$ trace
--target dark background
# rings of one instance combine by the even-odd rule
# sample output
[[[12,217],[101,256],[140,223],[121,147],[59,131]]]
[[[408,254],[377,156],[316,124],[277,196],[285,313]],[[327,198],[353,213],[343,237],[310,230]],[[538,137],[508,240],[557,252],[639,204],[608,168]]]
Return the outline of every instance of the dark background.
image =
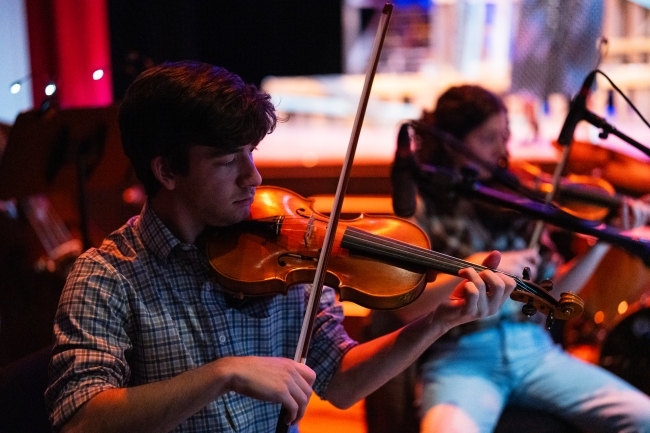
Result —
[[[342,73],[341,0],[107,0],[115,101],[120,102],[129,84],[144,68],[167,61],[192,59],[222,66],[239,75],[247,82],[259,85],[264,77],[271,75],[285,76]],[[0,210],[0,273],[6,276],[0,283],[0,371],[11,363],[50,344],[54,314],[64,280],[62,275],[34,270],[34,265],[45,252],[33,228],[22,214],[15,218]],[[116,124],[106,121],[112,126],[108,133],[108,149],[116,151],[123,158],[111,160],[107,150],[86,185],[84,206],[87,211],[87,230],[90,244],[97,247],[105,236],[139,211],[141,203],[125,203],[123,193],[136,183],[118,144]],[[82,238],[82,227],[73,164],[67,164],[57,179],[68,179],[48,188],[47,198],[76,239]],[[31,135],[24,142],[39,143],[47,137],[47,129],[22,128]],[[74,110],[63,110],[59,116],[72,115]],[[4,184],[28,188],[31,184]],[[2,416],[0,412],[0,432],[4,433]],[[3,159],[7,162],[10,153],[5,153]],[[4,401],[0,392],[0,409]],[[6,193],[9,197],[18,195]]]
[[[342,73],[341,0],[232,0],[226,1],[204,0],[108,0],[111,52],[114,75],[114,100],[119,101],[133,78],[148,66],[166,61],[189,59],[202,61],[221,66],[239,75],[247,82],[259,85],[264,77],[270,75],[285,76],[336,73]]]

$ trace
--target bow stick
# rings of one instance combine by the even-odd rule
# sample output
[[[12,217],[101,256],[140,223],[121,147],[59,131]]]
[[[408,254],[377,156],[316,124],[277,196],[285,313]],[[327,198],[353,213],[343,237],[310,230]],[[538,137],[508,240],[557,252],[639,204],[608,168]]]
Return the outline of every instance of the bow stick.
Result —
[[[346,156],[339,179],[332,209],[316,271],[294,358],[295,362],[306,363],[308,349],[322,291],[324,281],[341,210],[344,196],[349,180],[349,175],[352,165],[372,85],[393,7],[391,3],[386,3],[382,11],[369,63],[367,69],[363,88],[356,114]],[[288,432],[288,425],[283,421],[287,411],[282,408],[275,433]]]

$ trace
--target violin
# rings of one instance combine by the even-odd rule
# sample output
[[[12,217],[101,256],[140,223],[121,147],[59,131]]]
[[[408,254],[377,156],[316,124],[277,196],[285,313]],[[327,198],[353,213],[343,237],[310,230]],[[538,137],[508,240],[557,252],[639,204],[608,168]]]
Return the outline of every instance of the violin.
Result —
[[[454,143],[449,149],[453,152],[461,152],[465,155],[470,155],[475,163],[492,173],[496,180],[515,192],[533,200],[542,201],[552,193],[554,186],[553,177],[532,164],[523,161],[509,162],[505,157],[496,164],[483,161],[477,156],[472,154],[463,141],[445,131],[426,124],[421,121],[409,121],[408,125],[420,134],[429,134],[444,143]],[[620,208],[624,202],[625,197],[617,194],[612,184],[603,178],[586,175],[570,174],[559,179],[557,192],[552,194],[554,198],[553,204],[566,213],[582,220],[595,221],[600,221],[609,216],[612,211]],[[427,171],[427,164],[420,164],[420,170]]]
[[[238,297],[278,294],[286,294],[290,285],[312,281],[329,218],[313,209],[313,201],[284,188],[268,186],[258,188],[248,219],[217,231],[208,238],[206,252],[217,281],[228,291]],[[471,267],[480,272],[485,267],[430,250],[429,238],[418,226],[406,220],[392,216],[370,217],[363,215],[353,220],[341,221],[337,230],[325,281],[328,286],[337,289],[340,299],[351,301],[370,309],[393,309],[407,305],[420,295],[426,284],[426,273],[429,269],[456,276],[461,269]],[[567,319],[580,316],[583,309],[583,300],[571,293],[562,293],[559,302],[549,293],[552,283],[548,282],[540,286],[529,281],[529,276],[519,277],[507,274],[517,282],[511,298],[524,304],[522,311],[529,317],[538,310],[548,316],[548,327],[554,318]]]
[[[606,218],[612,210],[619,209],[623,202],[623,198],[617,194],[612,184],[602,178],[592,176],[576,174],[568,174],[561,179],[558,185],[558,191],[555,197],[554,204],[563,211],[578,218],[591,221],[600,221]],[[553,186],[551,175],[542,171],[539,167],[524,161],[518,161],[513,164],[509,164],[508,170],[516,176],[524,187],[535,193],[546,195],[552,190]]]
[[[601,146],[589,142],[575,141],[571,144],[570,158],[567,164],[567,169],[574,173],[582,175],[589,175],[596,170],[600,173],[602,178],[609,182],[617,189],[635,197],[649,193],[650,175],[647,158],[641,157],[635,157]]]

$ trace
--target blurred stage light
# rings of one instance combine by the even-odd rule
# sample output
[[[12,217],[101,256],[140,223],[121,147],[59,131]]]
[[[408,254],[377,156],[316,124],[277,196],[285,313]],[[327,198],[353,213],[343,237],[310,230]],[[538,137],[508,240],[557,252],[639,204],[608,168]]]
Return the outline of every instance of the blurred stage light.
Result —
[[[49,83],[45,88],[45,95],[50,96],[52,96],[56,91],[56,85],[53,83]]]

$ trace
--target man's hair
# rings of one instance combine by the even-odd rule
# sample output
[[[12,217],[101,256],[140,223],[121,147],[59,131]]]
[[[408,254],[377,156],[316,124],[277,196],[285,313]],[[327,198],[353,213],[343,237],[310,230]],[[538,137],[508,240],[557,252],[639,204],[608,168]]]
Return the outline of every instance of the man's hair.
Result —
[[[471,131],[482,124],[493,115],[507,112],[507,108],[500,97],[484,88],[476,85],[464,85],[451,87],[438,98],[435,110],[431,112],[425,111],[419,121],[434,129],[450,135],[462,142]],[[422,163],[441,165],[451,165],[451,157],[446,146],[455,147],[457,143],[449,142],[443,143],[432,135],[421,134],[421,142],[418,156]]]
[[[161,64],[146,70],[140,74],[128,89],[120,106],[118,117],[124,151],[134,167],[135,172],[149,196],[155,195],[161,186],[153,174],[150,165],[152,159],[158,156],[166,157],[172,170],[182,175],[187,174],[189,167],[189,147],[196,145],[214,146],[227,153],[247,144],[257,145],[266,135],[274,130],[277,119],[270,95],[243,81],[240,77],[220,67],[192,61]]]

